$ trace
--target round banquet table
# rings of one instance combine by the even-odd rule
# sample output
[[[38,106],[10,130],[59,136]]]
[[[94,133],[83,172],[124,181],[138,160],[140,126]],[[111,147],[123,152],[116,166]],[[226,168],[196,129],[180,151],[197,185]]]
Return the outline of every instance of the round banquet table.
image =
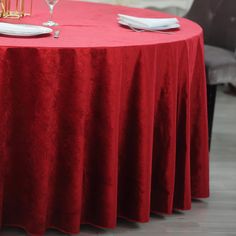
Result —
[[[193,22],[180,18],[181,28],[169,34],[163,34],[156,32],[135,32],[117,24],[117,13],[143,17],[172,17],[161,12],[110,5],[61,0],[55,8],[54,20],[60,23],[60,38],[56,39],[51,35],[40,36],[27,38],[0,36],[0,226],[15,226],[24,228],[30,235],[43,235],[47,228],[55,228],[68,233],[79,233],[80,224],[90,224],[100,227],[115,227],[118,216],[132,221],[145,222],[149,220],[150,212],[171,214],[174,209],[186,210],[191,209],[191,198],[204,198],[209,196],[209,172],[206,95],[206,84],[204,68],[202,29]],[[40,24],[48,19],[49,15],[48,9],[44,1],[34,1],[33,16],[14,21],[22,23]]]

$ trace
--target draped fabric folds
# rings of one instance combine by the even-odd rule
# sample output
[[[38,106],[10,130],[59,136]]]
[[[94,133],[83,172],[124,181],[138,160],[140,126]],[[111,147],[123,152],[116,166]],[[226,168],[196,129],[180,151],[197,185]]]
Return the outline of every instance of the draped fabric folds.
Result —
[[[173,209],[191,209],[191,198],[209,197],[209,186],[206,96],[206,85],[204,69],[202,33],[190,38],[176,42],[125,47],[67,47],[56,48],[46,47],[0,47],[0,226],[21,226],[30,234],[43,235],[46,229],[52,227],[68,233],[79,233],[80,224],[88,223],[101,227],[115,227],[118,216],[134,221],[148,222],[150,213],[172,213]]]

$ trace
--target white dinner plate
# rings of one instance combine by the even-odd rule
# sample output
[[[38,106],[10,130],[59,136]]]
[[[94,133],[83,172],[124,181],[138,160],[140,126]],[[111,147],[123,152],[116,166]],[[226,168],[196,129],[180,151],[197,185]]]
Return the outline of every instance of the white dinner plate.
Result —
[[[37,25],[25,24],[15,24],[0,22],[0,34],[12,36],[22,36],[20,37],[34,36],[46,34],[50,34],[53,30],[50,28],[42,26]]]

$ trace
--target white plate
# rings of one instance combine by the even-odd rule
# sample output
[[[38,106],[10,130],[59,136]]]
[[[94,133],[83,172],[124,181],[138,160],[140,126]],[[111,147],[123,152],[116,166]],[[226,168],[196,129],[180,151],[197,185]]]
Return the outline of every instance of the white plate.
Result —
[[[53,30],[50,28],[36,25],[24,24],[15,24],[0,22],[0,34],[12,36],[20,36],[24,37],[31,36],[35,36],[44,34],[48,34],[52,32]]]

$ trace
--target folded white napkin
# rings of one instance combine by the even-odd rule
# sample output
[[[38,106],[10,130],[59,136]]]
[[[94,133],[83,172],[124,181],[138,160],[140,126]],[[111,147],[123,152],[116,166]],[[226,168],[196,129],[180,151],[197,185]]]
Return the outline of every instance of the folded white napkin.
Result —
[[[24,24],[14,24],[10,23],[0,22],[0,34],[8,35],[13,36],[33,36],[43,34],[48,34],[52,32],[52,29],[50,28],[45,27],[36,25]]]
[[[136,29],[147,30],[163,30],[170,29],[179,28],[180,26],[179,22],[177,18],[144,18],[131,16],[120,14],[118,14],[118,21],[120,24],[128,26]]]

